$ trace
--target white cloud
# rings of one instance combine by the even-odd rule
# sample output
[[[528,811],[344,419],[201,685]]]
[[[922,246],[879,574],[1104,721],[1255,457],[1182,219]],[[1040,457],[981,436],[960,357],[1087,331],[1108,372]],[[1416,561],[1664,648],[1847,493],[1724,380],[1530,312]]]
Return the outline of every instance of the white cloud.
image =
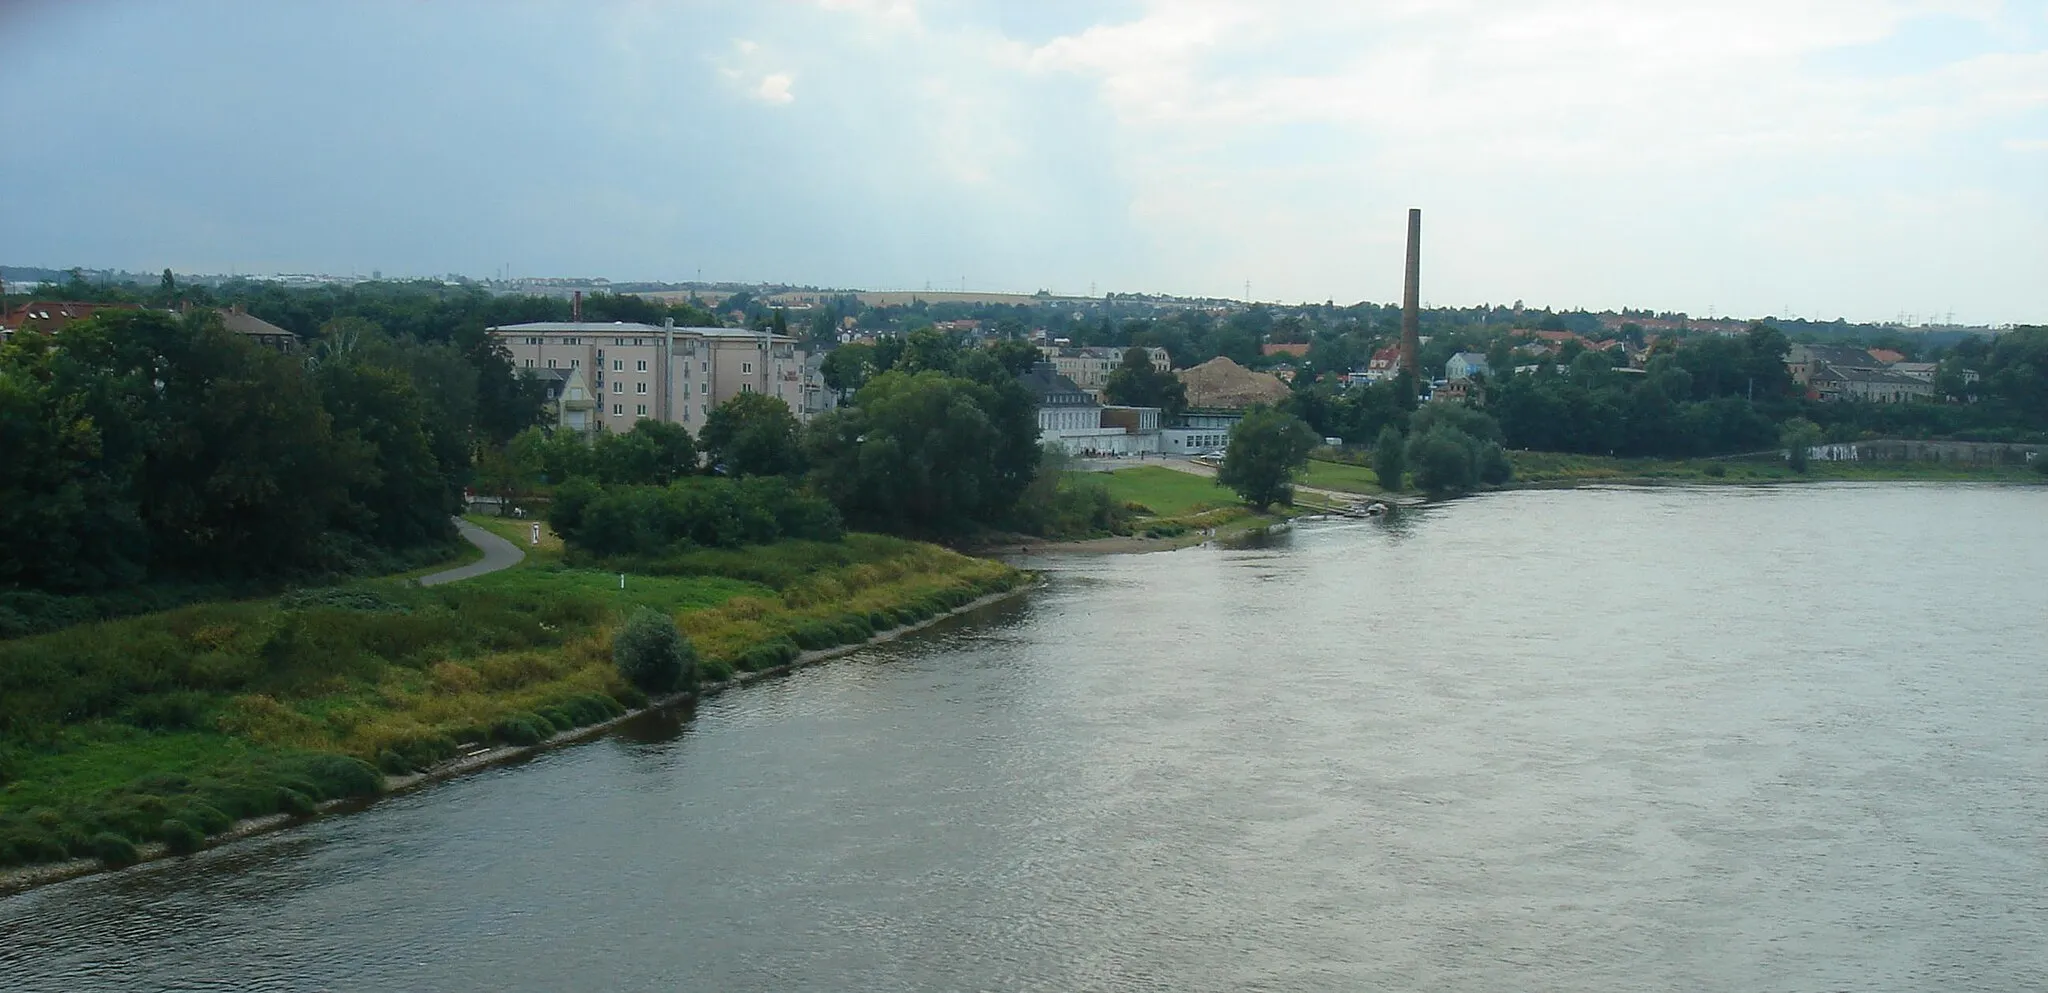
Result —
[[[796,98],[791,91],[793,77],[787,73],[777,72],[764,75],[753,91],[755,98],[767,103],[776,104],[788,104]]]

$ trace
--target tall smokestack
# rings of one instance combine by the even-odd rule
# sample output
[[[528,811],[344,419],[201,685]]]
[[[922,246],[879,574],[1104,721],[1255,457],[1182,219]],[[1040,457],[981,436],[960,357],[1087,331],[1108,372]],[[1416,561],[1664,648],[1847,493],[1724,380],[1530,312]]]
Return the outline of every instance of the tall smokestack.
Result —
[[[582,301],[583,295],[581,290],[574,290],[572,297],[572,322],[582,322]],[[1411,272],[1413,268],[1412,255],[1413,249],[1411,244]]]
[[[1418,366],[1419,334],[1419,270],[1421,215],[1420,209],[1410,209],[1408,216],[1407,247],[1403,302],[1401,347],[1400,358],[1402,367],[1421,381],[1421,373]]]

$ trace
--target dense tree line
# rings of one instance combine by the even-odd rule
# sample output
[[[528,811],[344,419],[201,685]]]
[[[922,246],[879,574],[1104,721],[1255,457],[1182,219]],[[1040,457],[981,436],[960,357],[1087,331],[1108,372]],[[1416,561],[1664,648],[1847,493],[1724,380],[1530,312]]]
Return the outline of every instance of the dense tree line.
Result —
[[[360,321],[320,340],[322,347],[303,355],[279,354],[224,329],[214,312],[109,311],[49,334],[17,333],[0,353],[0,506],[0,525],[10,549],[0,560],[0,589],[84,596],[156,581],[240,581],[349,570],[383,563],[390,553],[445,546],[479,431],[478,368],[453,344],[402,339]]]

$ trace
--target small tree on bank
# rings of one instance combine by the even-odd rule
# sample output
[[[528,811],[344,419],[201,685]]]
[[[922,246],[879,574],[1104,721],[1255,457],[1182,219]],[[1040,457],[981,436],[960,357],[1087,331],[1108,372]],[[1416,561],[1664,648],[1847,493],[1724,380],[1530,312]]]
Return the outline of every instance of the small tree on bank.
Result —
[[[634,612],[613,637],[613,660],[621,675],[638,688],[650,694],[668,693],[694,686],[697,673],[697,657],[693,647],[670,615],[642,606]]]
[[[1372,466],[1381,487],[1390,491],[1402,490],[1406,467],[1404,452],[1405,439],[1399,430],[1389,424],[1381,430],[1374,443],[1372,459]]]
[[[1290,414],[1262,406],[1253,408],[1231,431],[1224,461],[1217,475],[1218,482],[1234,490],[1249,504],[1262,509],[1276,502],[1291,502],[1291,483],[1294,473],[1303,467],[1318,439],[1306,422]]]
[[[1781,442],[1787,450],[1789,466],[1797,473],[1804,473],[1809,469],[1810,449],[1822,441],[1822,432],[1816,424],[1803,418],[1794,418],[1786,423],[1781,433]]]

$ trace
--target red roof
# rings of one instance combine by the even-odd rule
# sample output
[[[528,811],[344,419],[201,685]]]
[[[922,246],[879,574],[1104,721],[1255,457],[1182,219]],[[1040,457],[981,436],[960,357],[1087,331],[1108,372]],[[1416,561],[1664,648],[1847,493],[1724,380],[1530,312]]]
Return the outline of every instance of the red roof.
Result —
[[[1262,346],[1262,355],[1269,356],[1280,354],[1286,354],[1296,356],[1304,356],[1308,353],[1310,345],[1306,343],[1267,343]]]
[[[139,305],[58,301],[31,301],[7,312],[0,320],[0,326],[12,330],[52,331],[74,321],[86,319],[98,310],[139,310]]]
[[[1895,350],[1880,348],[1872,348],[1867,351],[1877,361],[1888,365],[1904,361],[1904,354]]]
[[[1397,347],[1387,347],[1375,351],[1368,361],[1368,369],[1373,370],[1393,369],[1399,364],[1401,350]]]

